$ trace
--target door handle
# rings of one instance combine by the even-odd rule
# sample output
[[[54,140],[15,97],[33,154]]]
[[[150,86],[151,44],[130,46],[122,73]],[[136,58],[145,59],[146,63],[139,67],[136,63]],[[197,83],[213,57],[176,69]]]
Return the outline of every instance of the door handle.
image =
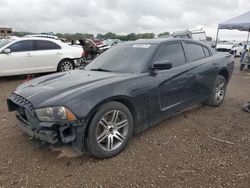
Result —
[[[56,55],[62,55],[62,52],[57,52]]]

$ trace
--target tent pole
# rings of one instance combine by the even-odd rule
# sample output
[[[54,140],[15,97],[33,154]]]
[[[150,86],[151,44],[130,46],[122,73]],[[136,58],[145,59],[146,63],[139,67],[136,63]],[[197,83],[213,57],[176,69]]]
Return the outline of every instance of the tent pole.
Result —
[[[219,30],[219,26],[217,29],[216,40],[215,45],[215,49],[216,48],[218,41]]]
[[[250,28],[248,32],[247,43],[249,42],[250,32]]]

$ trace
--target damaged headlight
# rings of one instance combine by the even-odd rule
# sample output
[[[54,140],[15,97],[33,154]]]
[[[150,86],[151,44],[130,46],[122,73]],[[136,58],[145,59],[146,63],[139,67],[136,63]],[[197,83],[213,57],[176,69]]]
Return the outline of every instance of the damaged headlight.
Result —
[[[48,122],[59,121],[72,121],[76,120],[76,118],[74,114],[71,111],[64,107],[49,107],[47,108],[36,109],[35,111],[37,116],[40,121]]]

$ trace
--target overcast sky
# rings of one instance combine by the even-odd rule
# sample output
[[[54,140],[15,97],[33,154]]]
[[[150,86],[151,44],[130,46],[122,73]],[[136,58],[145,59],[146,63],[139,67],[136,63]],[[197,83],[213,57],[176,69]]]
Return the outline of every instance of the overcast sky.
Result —
[[[218,23],[226,20],[250,10],[250,4],[249,0],[0,0],[0,26],[12,27],[16,31],[49,32],[75,33],[76,32],[91,33],[95,34],[100,33],[113,32],[121,34],[144,32],[152,32],[157,33],[167,31],[171,32],[188,28],[191,29],[197,29],[204,28],[209,36],[215,37]],[[227,31],[223,31],[219,34],[221,39],[229,39],[244,40],[247,36],[247,32]]]

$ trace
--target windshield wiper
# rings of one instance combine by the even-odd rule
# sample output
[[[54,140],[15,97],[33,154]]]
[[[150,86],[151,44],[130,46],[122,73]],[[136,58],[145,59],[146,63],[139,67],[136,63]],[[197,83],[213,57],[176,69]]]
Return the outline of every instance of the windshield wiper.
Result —
[[[96,71],[109,72],[113,72],[110,70],[108,70],[100,68],[96,68],[94,69],[89,69],[92,71]]]

